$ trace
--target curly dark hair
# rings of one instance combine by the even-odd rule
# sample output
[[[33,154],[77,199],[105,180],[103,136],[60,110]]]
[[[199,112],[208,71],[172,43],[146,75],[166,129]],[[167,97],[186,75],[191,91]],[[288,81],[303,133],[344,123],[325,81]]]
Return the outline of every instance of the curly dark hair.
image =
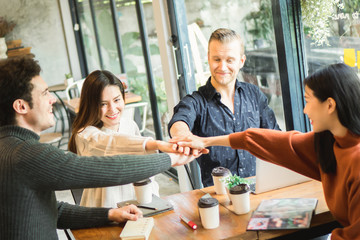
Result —
[[[15,116],[15,112],[13,108],[13,104],[16,99],[22,99],[29,103],[30,108],[33,108],[32,97],[31,93],[34,87],[31,81],[32,79],[40,74],[41,68],[36,60],[29,57],[18,57],[9,59],[1,60],[0,61],[0,126],[8,125],[12,125],[16,124]]]

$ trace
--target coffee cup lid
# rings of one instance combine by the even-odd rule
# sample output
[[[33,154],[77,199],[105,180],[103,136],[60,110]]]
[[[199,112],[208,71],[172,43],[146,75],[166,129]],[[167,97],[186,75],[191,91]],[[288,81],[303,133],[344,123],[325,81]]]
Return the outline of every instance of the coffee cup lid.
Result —
[[[241,184],[234,186],[231,188],[230,188],[229,192],[232,194],[242,194],[250,191],[249,185],[247,184]]]
[[[152,182],[151,181],[150,179],[146,179],[141,181],[135,182],[132,184],[135,186],[141,186],[146,185]]]
[[[215,176],[225,176],[230,175],[230,170],[224,167],[217,167],[212,170],[212,175]]]
[[[198,207],[203,208],[209,208],[215,206],[219,204],[218,200],[214,198],[200,198],[198,202]]]

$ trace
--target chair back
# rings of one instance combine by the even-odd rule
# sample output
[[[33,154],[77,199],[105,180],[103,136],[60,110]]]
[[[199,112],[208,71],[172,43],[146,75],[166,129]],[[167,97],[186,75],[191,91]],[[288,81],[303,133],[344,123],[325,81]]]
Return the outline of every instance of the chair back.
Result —
[[[62,140],[66,137],[64,137],[65,129],[65,119],[62,106],[59,102],[57,102],[53,104],[53,112],[55,123],[55,125],[50,129],[48,129],[40,134],[40,137],[39,142],[54,145],[60,148]]]
[[[82,87],[85,80],[86,79],[81,79],[76,81],[71,84],[69,84],[65,90],[66,98],[68,100],[69,100],[76,97],[80,97]]]
[[[146,126],[147,112],[148,103],[146,102],[136,102],[138,103],[134,103],[126,104],[125,107],[124,111],[123,116],[124,117],[131,119],[136,120],[135,115],[135,114],[139,114],[135,111],[142,109],[141,108],[143,109],[142,114],[141,122],[137,122],[139,126],[140,133],[144,132]]]

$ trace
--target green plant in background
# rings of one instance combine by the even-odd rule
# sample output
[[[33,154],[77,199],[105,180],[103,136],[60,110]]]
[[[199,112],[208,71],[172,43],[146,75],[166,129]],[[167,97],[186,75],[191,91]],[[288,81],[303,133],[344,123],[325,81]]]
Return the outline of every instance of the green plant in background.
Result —
[[[258,40],[270,42],[274,39],[273,33],[274,25],[273,27],[273,22],[271,6],[271,1],[269,0],[261,0],[260,3],[259,10],[250,12],[245,18],[245,19],[249,24],[245,24],[245,28],[248,33],[252,36],[255,46]],[[248,30],[248,25],[253,26],[249,29]]]
[[[148,90],[147,76],[143,73],[140,73],[132,77],[130,87],[130,91],[142,96],[143,101],[145,101],[150,102]],[[167,112],[168,110],[166,98],[166,95],[165,84],[162,78],[155,77],[155,85],[157,100],[159,111],[161,115]]]
[[[137,66],[139,61],[143,62],[143,54],[141,45],[140,40],[140,34],[137,32],[128,32],[121,35],[122,41],[122,45],[124,53],[126,71],[128,78],[130,91],[135,93],[141,96],[144,101],[150,102],[148,89],[147,74],[142,72],[139,74]],[[161,117],[168,111],[166,97],[165,84],[163,79],[159,77],[154,76],[155,87],[157,99],[157,103]],[[149,45],[151,55],[159,55],[160,53],[158,46],[155,44],[151,44]]]
[[[235,186],[242,184],[248,184],[248,185],[252,183],[249,179],[242,178],[239,176],[235,175],[230,175],[224,179],[224,182],[228,189],[230,189]]]
[[[132,58],[133,56],[142,57],[143,55],[140,39],[140,33],[138,32],[126,32],[128,33],[124,33],[121,37],[122,41],[122,46],[124,58],[126,59],[125,64],[126,68],[126,72],[129,78],[131,78],[139,74],[137,71],[137,66],[135,66],[139,64],[134,64],[134,59]],[[160,53],[158,46],[155,44],[150,44],[150,47],[149,45],[151,55],[159,55]]]
[[[66,79],[68,79],[72,78],[72,74],[70,73],[66,73],[65,76]]]
[[[360,1],[348,0],[342,0],[342,4],[340,8],[338,4],[338,6],[341,11],[340,15],[341,14],[346,15],[346,14],[350,17],[342,20],[344,24],[343,26],[338,26],[343,28],[338,30],[340,34],[341,32],[341,36],[345,36],[360,37],[360,20],[359,22],[360,16]]]
[[[320,46],[325,45],[329,46],[329,42],[327,38],[331,36],[330,22],[330,18],[333,12],[335,7],[343,8],[343,4],[340,3],[340,0],[301,0],[302,20],[303,18],[304,28],[305,34],[310,36],[314,42],[313,45]]]

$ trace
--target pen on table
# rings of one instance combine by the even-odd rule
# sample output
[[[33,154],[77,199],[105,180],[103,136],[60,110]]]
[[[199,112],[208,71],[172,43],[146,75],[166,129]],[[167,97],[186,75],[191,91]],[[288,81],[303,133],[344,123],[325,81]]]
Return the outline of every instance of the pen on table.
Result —
[[[197,229],[197,225],[196,224],[185,217],[181,215],[179,215],[180,219],[183,221],[189,226],[193,229],[195,230]]]
[[[144,206],[140,205],[137,205],[138,208],[141,208],[153,210],[157,210],[157,208],[153,207]]]

